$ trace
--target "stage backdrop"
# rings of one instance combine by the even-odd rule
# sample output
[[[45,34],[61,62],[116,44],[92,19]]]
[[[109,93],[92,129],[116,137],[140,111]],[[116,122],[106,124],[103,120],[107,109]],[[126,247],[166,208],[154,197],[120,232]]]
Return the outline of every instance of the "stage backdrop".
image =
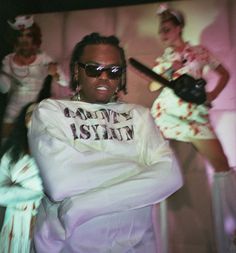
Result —
[[[158,21],[155,13],[160,4],[145,4],[132,6],[54,13],[36,14],[35,19],[42,28],[43,38],[42,48],[55,58],[62,66],[68,75],[68,64],[72,49],[76,43],[85,35],[92,32],[99,32],[105,35],[115,34],[119,37],[126,51],[127,58],[134,57],[148,65],[153,67],[155,58],[163,52],[163,48],[158,39]],[[223,0],[193,1],[182,1],[170,2],[170,6],[182,10],[186,17],[186,27],[184,33],[184,37],[194,44],[201,43],[212,51],[230,71],[231,79],[219,98],[214,101],[211,111],[211,118],[217,132],[232,166],[236,166],[236,158],[235,154],[236,146],[236,74],[235,70],[236,64],[236,18],[236,2],[232,0]],[[215,242],[213,230],[213,222],[209,189],[211,181],[211,169],[189,144],[183,143],[171,142],[173,149],[179,159],[185,182],[184,187],[167,201],[167,217],[168,223],[167,230],[169,244],[168,249],[169,253],[206,253],[215,252]],[[128,94],[126,98],[128,102],[140,104],[149,107],[155,95],[148,92],[146,88],[148,81],[128,67]],[[206,77],[208,84],[207,89],[211,90],[216,80],[213,73],[209,73]],[[65,95],[65,90],[57,90],[55,95],[60,96]]]

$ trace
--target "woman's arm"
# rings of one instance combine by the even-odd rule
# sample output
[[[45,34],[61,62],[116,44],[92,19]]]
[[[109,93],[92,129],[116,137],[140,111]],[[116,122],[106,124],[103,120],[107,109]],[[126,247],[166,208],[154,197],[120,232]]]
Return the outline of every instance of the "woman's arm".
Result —
[[[214,89],[211,91],[207,93],[207,98],[208,102],[215,100],[225,87],[226,86],[228,81],[230,77],[230,75],[229,73],[224,66],[220,64],[215,70],[219,77],[218,81]]]
[[[3,59],[2,64],[2,69],[0,71],[0,92],[4,94],[8,93],[11,87],[11,81],[16,84],[19,84],[15,79],[10,73],[11,73],[9,65],[9,57],[11,56],[7,56]]]
[[[44,64],[47,64],[48,66],[48,75],[51,75],[56,82],[58,84],[63,87],[67,87],[68,85],[68,81],[65,74],[60,65],[53,60],[51,56],[50,56],[44,52],[43,53],[43,58]]]

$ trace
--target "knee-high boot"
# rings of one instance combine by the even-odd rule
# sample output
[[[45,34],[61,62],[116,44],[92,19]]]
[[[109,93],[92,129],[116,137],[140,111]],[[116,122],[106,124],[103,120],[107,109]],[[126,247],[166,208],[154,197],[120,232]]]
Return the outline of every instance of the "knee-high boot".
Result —
[[[214,173],[213,179],[212,192],[212,200],[214,216],[215,230],[216,242],[218,253],[236,253],[236,171],[232,170],[225,172],[218,172]]]

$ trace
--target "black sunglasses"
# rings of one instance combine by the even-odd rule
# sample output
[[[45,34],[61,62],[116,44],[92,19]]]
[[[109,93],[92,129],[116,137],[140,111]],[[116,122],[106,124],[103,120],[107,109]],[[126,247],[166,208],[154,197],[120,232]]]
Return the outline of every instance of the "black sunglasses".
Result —
[[[87,76],[92,77],[98,77],[105,71],[107,74],[109,79],[118,79],[122,76],[123,70],[123,69],[121,66],[117,65],[105,66],[97,64],[91,63],[84,64],[82,63],[78,63],[79,66],[85,69],[85,72]]]

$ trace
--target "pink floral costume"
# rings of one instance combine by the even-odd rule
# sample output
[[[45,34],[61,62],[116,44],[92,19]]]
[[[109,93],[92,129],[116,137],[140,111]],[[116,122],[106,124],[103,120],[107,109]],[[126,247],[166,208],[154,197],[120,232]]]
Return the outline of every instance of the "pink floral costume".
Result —
[[[174,92],[169,88],[165,87],[154,102],[151,109],[151,113],[164,136],[169,139],[174,139],[182,141],[189,141],[192,139],[214,139],[215,135],[209,123],[208,112],[208,107],[204,105],[199,105],[186,102],[174,94]],[[153,69],[156,73],[161,74],[169,80],[177,79],[182,74],[187,73],[197,79],[202,77],[203,69],[207,66],[214,70],[220,63],[216,58],[211,55],[209,51],[201,46],[192,46],[187,43],[184,49],[181,53],[175,51],[170,47],[165,50],[163,55],[156,59],[157,64]],[[174,70],[176,62],[180,62],[182,66],[178,70]]]

